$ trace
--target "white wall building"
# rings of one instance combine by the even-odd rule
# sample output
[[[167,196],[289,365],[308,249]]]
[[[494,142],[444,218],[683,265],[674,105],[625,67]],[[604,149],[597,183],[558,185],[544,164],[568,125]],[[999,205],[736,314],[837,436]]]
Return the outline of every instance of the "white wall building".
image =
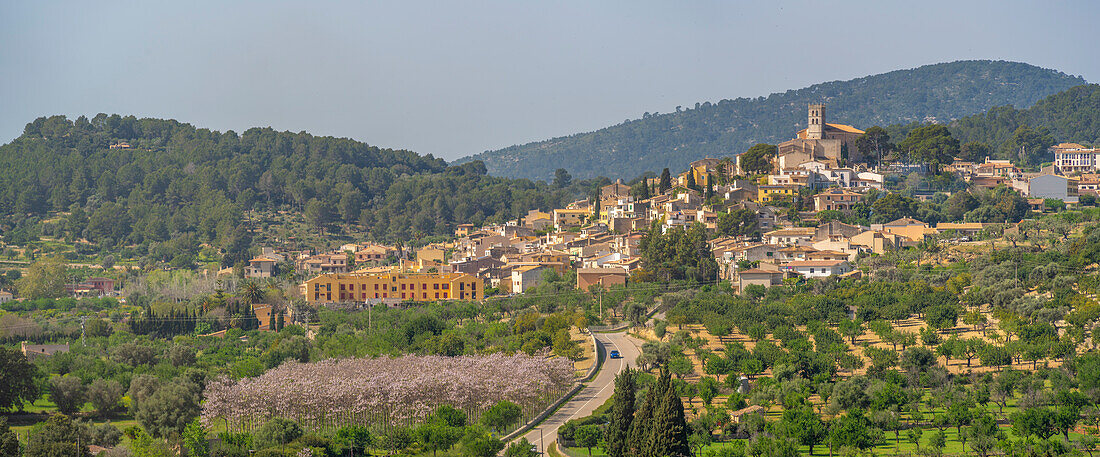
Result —
[[[852,271],[852,267],[847,261],[839,260],[807,260],[803,261],[793,261],[781,266],[781,270],[793,272],[808,278],[815,278],[826,277],[834,275],[841,275]]]

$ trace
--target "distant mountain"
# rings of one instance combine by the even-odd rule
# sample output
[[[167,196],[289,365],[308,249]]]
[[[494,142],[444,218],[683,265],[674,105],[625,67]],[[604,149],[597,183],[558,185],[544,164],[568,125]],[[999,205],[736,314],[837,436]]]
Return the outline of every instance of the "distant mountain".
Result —
[[[491,175],[551,180],[556,168],[565,168],[575,177],[584,179],[599,176],[630,178],[666,167],[676,170],[685,168],[688,162],[699,158],[737,154],[760,142],[775,143],[789,139],[805,125],[807,104],[823,102],[828,105],[828,121],[865,127],[933,120],[947,122],[1001,105],[1030,106],[1044,97],[1086,83],[1082,78],[1022,63],[999,61],[960,61],[923,66],[845,81],[833,81],[763,97],[697,103],[694,108],[666,114],[647,114],[642,118],[599,130],[486,152],[458,160],[459,163],[475,160],[483,161]]]

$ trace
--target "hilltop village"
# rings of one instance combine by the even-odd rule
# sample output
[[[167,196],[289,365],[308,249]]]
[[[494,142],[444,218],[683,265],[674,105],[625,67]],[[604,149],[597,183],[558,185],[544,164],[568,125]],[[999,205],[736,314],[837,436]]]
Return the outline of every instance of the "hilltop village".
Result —
[[[1093,202],[1100,183],[1100,150],[1064,142],[1053,147],[1054,163],[1036,172],[1024,172],[1007,160],[964,161],[953,157],[935,171],[955,181],[953,189],[905,189],[907,196],[895,201],[886,196],[899,191],[896,176],[931,176],[930,164],[864,157],[878,152],[856,143],[867,133],[849,125],[826,122],[826,105],[809,105],[806,128],[761,155],[753,151],[733,157],[698,159],[680,174],[647,178],[632,186],[620,181],[601,187],[597,196],[556,208],[530,210],[524,217],[501,224],[478,227],[471,224],[458,224],[452,241],[429,244],[415,249],[374,243],[342,245],[328,253],[270,253],[251,259],[244,275],[251,278],[272,277],[276,266],[290,257],[297,270],[312,276],[298,290],[309,304],[352,302],[392,304],[447,299],[481,299],[490,294],[520,294],[541,283],[549,271],[556,275],[575,274],[577,288],[622,286],[647,273],[641,243],[651,228],[661,232],[698,225],[707,233],[707,246],[718,268],[710,281],[728,281],[736,290],[755,283],[767,287],[797,278],[860,277],[857,259],[921,245],[929,240],[948,243],[968,243],[990,229],[1013,232],[1023,213],[1078,206],[1082,195]],[[865,215],[878,207],[913,206],[921,202],[945,203],[956,193],[991,191],[999,187],[1016,196],[1008,205],[1027,203],[1024,212],[999,220],[980,217],[952,219],[938,215],[932,221],[921,221],[915,212],[901,211],[902,217],[870,223]]]

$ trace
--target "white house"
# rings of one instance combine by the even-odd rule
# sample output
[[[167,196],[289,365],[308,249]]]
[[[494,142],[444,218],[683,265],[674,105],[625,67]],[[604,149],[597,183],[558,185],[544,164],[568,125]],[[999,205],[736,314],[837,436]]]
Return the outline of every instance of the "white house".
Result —
[[[841,275],[852,271],[852,267],[847,261],[841,260],[803,260],[801,261],[793,261],[781,266],[784,271],[790,271],[798,274],[804,277],[811,278],[827,277],[834,275]]]
[[[628,259],[630,257],[617,252],[611,253],[586,259],[583,260],[583,268],[604,268],[606,263],[612,262],[616,262]]]
[[[512,269],[510,278],[511,280],[511,289],[512,293],[521,293],[532,287],[536,286],[542,282],[543,274],[547,267],[539,265],[523,265]]]
[[[792,227],[772,231],[764,234],[764,239],[768,244],[777,245],[810,245],[817,228],[809,227]]]
[[[1027,180],[1027,195],[1032,198],[1044,198],[1057,199],[1069,203],[1075,203],[1078,201],[1077,182],[1066,177],[1052,174],[1041,174]]]

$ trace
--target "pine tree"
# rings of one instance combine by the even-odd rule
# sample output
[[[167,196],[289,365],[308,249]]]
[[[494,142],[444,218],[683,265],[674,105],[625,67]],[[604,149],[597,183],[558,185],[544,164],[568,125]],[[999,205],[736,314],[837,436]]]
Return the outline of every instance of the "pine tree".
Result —
[[[605,435],[605,449],[608,457],[624,457],[630,454],[630,441],[631,427],[634,417],[636,383],[634,371],[628,368],[616,376],[614,399],[610,413],[609,421]]]
[[[659,189],[660,193],[663,194],[668,191],[671,187],[671,179],[670,172],[668,168],[664,168],[660,176]]]
[[[647,456],[676,457],[691,457],[691,448],[688,441],[688,428],[684,414],[683,405],[676,388],[671,383],[671,377],[667,368],[663,368],[659,379],[655,386],[655,407],[652,412],[653,416],[651,420],[650,433]]]

